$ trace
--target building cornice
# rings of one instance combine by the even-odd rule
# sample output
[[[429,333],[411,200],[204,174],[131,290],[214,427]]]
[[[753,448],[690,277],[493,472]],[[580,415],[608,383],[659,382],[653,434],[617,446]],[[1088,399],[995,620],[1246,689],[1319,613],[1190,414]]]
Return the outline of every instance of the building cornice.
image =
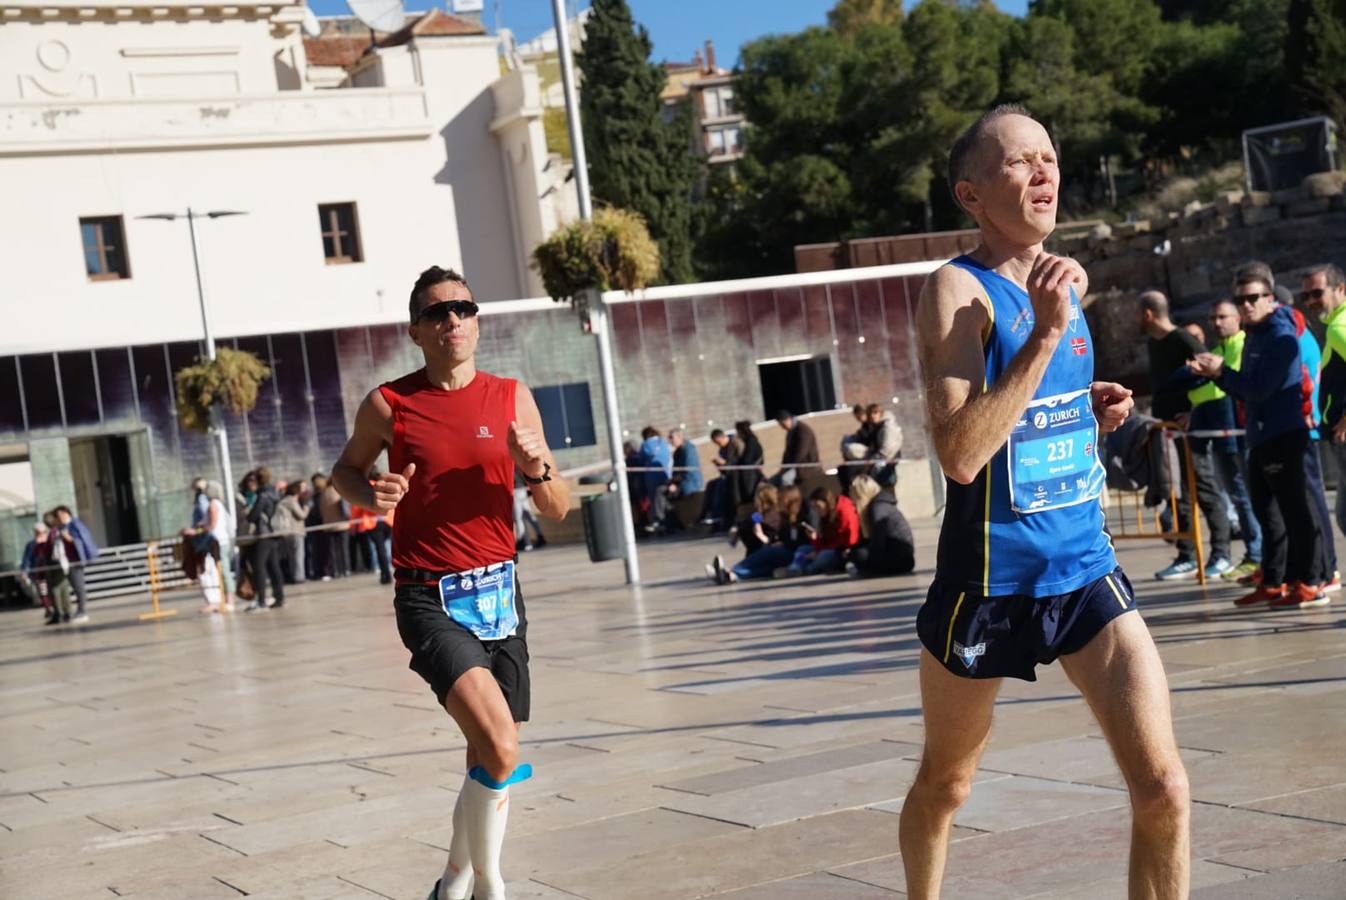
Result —
[[[263,20],[282,25],[296,25],[303,21],[304,5],[296,2],[250,3],[228,2],[224,0],[193,0],[185,2],[128,3],[123,0],[46,0],[41,3],[7,3],[0,7],[0,25],[12,22],[113,21],[180,21],[196,19],[224,19]]]

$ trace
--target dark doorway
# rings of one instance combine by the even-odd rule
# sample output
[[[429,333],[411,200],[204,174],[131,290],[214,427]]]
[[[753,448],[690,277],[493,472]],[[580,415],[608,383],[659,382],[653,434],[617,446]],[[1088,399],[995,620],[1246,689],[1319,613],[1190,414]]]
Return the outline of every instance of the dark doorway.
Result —
[[[116,546],[140,542],[142,538],[134,488],[129,437],[122,435],[110,435],[89,439],[70,441],[71,465],[79,516],[88,525],[101,546]]]
[[[770,418],[783,409],[797,415],[811,412],[831,410],[835,407],[836,399],[830,356],[821,356],[758,363],[765,414]]]

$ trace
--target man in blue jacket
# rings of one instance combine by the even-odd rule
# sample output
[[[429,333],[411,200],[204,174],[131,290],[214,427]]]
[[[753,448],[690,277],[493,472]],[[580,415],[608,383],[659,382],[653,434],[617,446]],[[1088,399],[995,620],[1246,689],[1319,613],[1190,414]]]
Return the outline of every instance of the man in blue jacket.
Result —
[[[87,590],[85,580],[85,566],[97,557],[99,549],[87,525],[74,515],[68,506],[62,505],[55,508],[59,524],[58,537],[65,542],[67,558],[71,564],[69,575],[77,600],[76,614],[71,621],[77,624],[89,622],[87,611]]]
[[[1223,390],[1244,401],[1247,417],[1247,439],[1250,450],[1249,487],[1254,508],[1263,527],[1263,579],[1254,591],[1236,601],[1237,606],[1307,607],[1327,604],[1328,598],[1321,588],[1332,578],[1325,550],[1324,524],[1310,495],[1305,473],[1307,454],[1315,450],[1309,434],[1313,424],[1304,407],[1304,369],[1296,327],[1290,309],[1277,305],[1272,285],[1263,278],[1240,274],[1236,280],[1233,300],[1242,313],[1247,334],[1240,370],[1225,366],[1221,357],[1205,352],[1188,363],[1193,372],[1211,378]]]
[[[688,441],[683,428],[675,428],[668,433],[668,442],[672,449],[672,474],[664,489],[665,495],[662,524],[666,530],[681,531],[685,527],[676,511],[676,503],[683,498],[700,494],[705,490],[698,452],[694,444]]]

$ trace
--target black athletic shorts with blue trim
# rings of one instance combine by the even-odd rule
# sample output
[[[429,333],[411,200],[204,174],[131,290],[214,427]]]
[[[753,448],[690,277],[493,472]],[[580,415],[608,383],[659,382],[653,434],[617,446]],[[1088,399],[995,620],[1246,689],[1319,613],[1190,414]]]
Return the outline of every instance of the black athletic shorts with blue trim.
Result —
[[[1074,653],[1084,648],[1111,620],[1136,608],[1131,584],[1119,566],[1108,574],[1068,594],[1035,598],[1024,595],[983,597],[935,579],[917,616],[917,632],[923,646],[952,673],[961,677],[976,678],[1010,677],[1035,682],[1035,666],[1053,663],[1059,656]]]
[[[476,667],[487,668],[497,682],[516,722],[528,722],[531,705],[531,683],[528,665],[527,621],[522,588],[516,581],[515,600],[520,623],[515,634],[501,640],[484,641],[450,618],[444,609],[437,584],[397,584],[394,602],[397,626],[404,645],[411,653],[409,667],[428,683],[442,707],[454,682],[469,669]]]

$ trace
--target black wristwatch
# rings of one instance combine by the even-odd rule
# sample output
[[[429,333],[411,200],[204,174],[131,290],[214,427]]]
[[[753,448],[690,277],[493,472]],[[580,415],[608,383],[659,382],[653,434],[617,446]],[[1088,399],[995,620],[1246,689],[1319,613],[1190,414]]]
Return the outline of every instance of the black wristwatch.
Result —
[[[523,480],[529,484],[536,485],[551,481],[550,475],[551,467],[548,462],[544,462],[544,471],[541,477],[535,478],[531,477],[521,470],[520,473]]]

